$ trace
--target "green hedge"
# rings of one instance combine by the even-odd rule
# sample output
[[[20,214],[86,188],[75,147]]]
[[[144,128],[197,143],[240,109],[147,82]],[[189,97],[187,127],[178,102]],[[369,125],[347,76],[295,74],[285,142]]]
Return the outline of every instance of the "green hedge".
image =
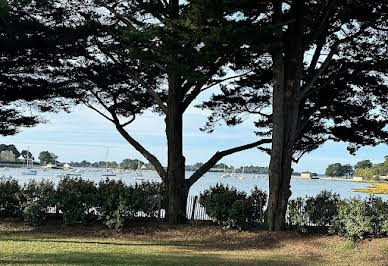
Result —
[[[352,240],[359,240],[367,237],[388,236],[388,202],[383,201],[381,198],[371,195],[368,199],[362,200],[357,198],[341,200],[339,195],[323,191],[315,197],[299,198],[289,201],[288,214],[289,225],[301,231],[306,231],[308,226],[327,226],[329,233],[344,236]]]
[[[209,188],[202,193],[201,192],[200,203],[205,207],[207,215],[223,226],[234,227],[241,229],[262,225],[264,221],[264,214],[263,209],[266,203],[267,197],[266,193],[255,187],[250,196],[247,196],[246,192],[237,191],[236,188],[221,184]]]
[[[155,217],[157,213],[156,209],[161,201],[164,208],[168,205],[166,188],[160,183],[156,183],[144,182],[140,184],[126,185],[121,181],[110,180],[108,179],[100,181],[98,185],[91,181],[84,180],[81,178],[68,178],[61,179],[56,189],[51,181],[44,180],[40,182],[32,181],[22,187],[15,180],[0,182],[0,218],[13,217],[21,218],[26,224],[33,225],[39,225],[45,222],[48,214],[47,209],[50,207],[55,207],[63,213],[63,223],[69,225],[80,223],[86,224],[96,219],[100,220],[109,227],[121,229],[127,220],[135,216],[138,212],[142,212],[149,217]]]

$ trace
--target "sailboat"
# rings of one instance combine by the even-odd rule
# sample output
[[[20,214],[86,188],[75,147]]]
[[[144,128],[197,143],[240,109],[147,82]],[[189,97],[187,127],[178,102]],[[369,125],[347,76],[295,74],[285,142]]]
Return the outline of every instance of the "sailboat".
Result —
[[[138,159],[138,165],[135,173],[136,175],[135,179],[137,180],[141,180],[141,181],[145,179],[141,177],[143,177],[143,172],[142,174],[140,166],[140,162]]]
[[[28,146],[26,157],[26,169],[29,169],[29,170],[28,171],[22,172],[22,174],[27,175],[37,175],[37,170],[33,169],[32,168],[31,170],[29,166],[29,148]],[[33,159],[32,161],[32,167],[33,165]]]
[[[112,176],[116,176],[116,174],[114,172],[110,171],[108,171],[108,161],[109,153],[109,149],[108,147],[106,153],[105,157],[106,165],[105,173],[102,174],[102,176],[106,176],[107,177]]]
[[[225,164],[224,165],[224,174],[221,175],[221,178],[231,177],[231,174],[230,173],[226,173]]]
[[[244,172],[244,166],[243,166],[241,175],[238,177],[241,181],[242,180],[246,177],[243,176]]]

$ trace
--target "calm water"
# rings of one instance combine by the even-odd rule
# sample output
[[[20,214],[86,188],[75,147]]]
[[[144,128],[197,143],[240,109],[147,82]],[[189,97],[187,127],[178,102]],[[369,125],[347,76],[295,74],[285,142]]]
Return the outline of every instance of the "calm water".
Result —
[[[342,181],[317,180],[305,179],[292,179],[291,184],[292,198],[308,195],[309,196],[314,196],[323,190],[328,190],[337,193],[343,198],[348,198],[355,197],[366,198],[369,194],[365,193],[353,192],[352,189],[357,188],[366,188],[369,184],[356,182]],[[268,175],[259,175],[243,174],[244,179],[230,177],[224,178],[219,177],[223,174],[211,172],[206,174],[190,188],[190,195],[197,195],[205,189],[212,185],[219,183],[227,184],[249,193],[256,184],[260,189],[268,192]],[[26,183],[32,179],[39,181],[46,178],[56,184],[60,181],[62,175],[67,173],[74,174],[81,174],[82,178],[94,181],[96,184],[107,177],[101,176],[104,172],[98,169],[74,169],[66,171],[53,169],[47,170],[37,169],[38,173],[36,176],[23,175],[26,169],[14,168],[0,168],[0,175],[11,176],[21,184]],[[134,171],[119,173],[114,177],[108,177],[111,179],[121,180],[127,184],[131,184],[142,181],[136,179],[136,175]],[[143,172],[143,179],[146,181],[161,181],[156,172]],[[388,195],[377,195],[385,200],[388,200]],[[186,177],[190,176],[193,172],[186,172]]]

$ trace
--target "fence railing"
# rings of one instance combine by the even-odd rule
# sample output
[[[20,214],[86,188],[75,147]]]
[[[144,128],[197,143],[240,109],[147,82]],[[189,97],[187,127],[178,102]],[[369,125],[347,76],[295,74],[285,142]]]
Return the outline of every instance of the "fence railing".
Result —
[[[186,215],[187,219],[194,220],[204,221],[208,221],[212,220],[206,213],[205,209],[200,203],[200,196],[190,195],[187,200],[186,211]],[[142,211],[137,211],[139,212],[134,213],[134,217],[152,217],[161,219],[165,218],[166,213],[165,209],[160,206],[162,206],[160,197],[158,197],[152,200],[156,201],[151,204],[152,208],[151,212],[153,212],[151,216]],[[59,213],[63,213],[55,206],[51,206],[46,208],[46,212],[52,214]],[[88,211],[88,213],[93,213],[97,214],[96,208],[93,208]]]

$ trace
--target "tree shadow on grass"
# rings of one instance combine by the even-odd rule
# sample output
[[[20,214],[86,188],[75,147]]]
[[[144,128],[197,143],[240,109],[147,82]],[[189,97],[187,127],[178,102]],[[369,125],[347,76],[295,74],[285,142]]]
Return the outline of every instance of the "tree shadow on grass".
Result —
[[[308,241],[317,237],[317,235],[300,235],[294,232],[287,232],[269,233],[266,231],[252,231],[224,230],[217,226],[197,226],[189,225],[172,227],[164,223],[132,224],[132,227],[126,228],[121,232],[109,229],[101,225],[84,226],[80,225],[72,226],[71,227],[57,224],[50,224],[38,227],[34,227],[24,232],[21,224],[17,224],[12,227],[12,222],[10,225],[12,230],[6,230],[0,231],[0,241],[23,241],[55,243],[68,243],[91,244],[109,245],[126,246],[173,246],[180,247],[185,246],[198,251],[217,251],[274,250],[283,246],[285,241],[291,240]],[[21,230],[15,230],[19,225]]]
[[[0,264],[15,264],[19,265],[28,264],[46,264],[51,265],[55,264],[70,265],[156,265],[228,265],[304,265],[308,262],[311,265],[312,260],[304,260],[302,261],[284,257],[276,256],[272,258],[265,258],[267,257],[250,259],[237,257],[232,259],[223,257],[219,255],[199,254],[195,254],[193,255],[185,253],[180,254],[176,252],[172,253],[145,254],[141,253],[125,253],[121,252],[112,254],[104,253],[105,254],[89,252],[68,252],[70,253],[54,254],[46,254],[42,253],[38,254],[18,254],[17,258],[0,258]],[[314,261],[318,263],[319,262],[316,257]]]

